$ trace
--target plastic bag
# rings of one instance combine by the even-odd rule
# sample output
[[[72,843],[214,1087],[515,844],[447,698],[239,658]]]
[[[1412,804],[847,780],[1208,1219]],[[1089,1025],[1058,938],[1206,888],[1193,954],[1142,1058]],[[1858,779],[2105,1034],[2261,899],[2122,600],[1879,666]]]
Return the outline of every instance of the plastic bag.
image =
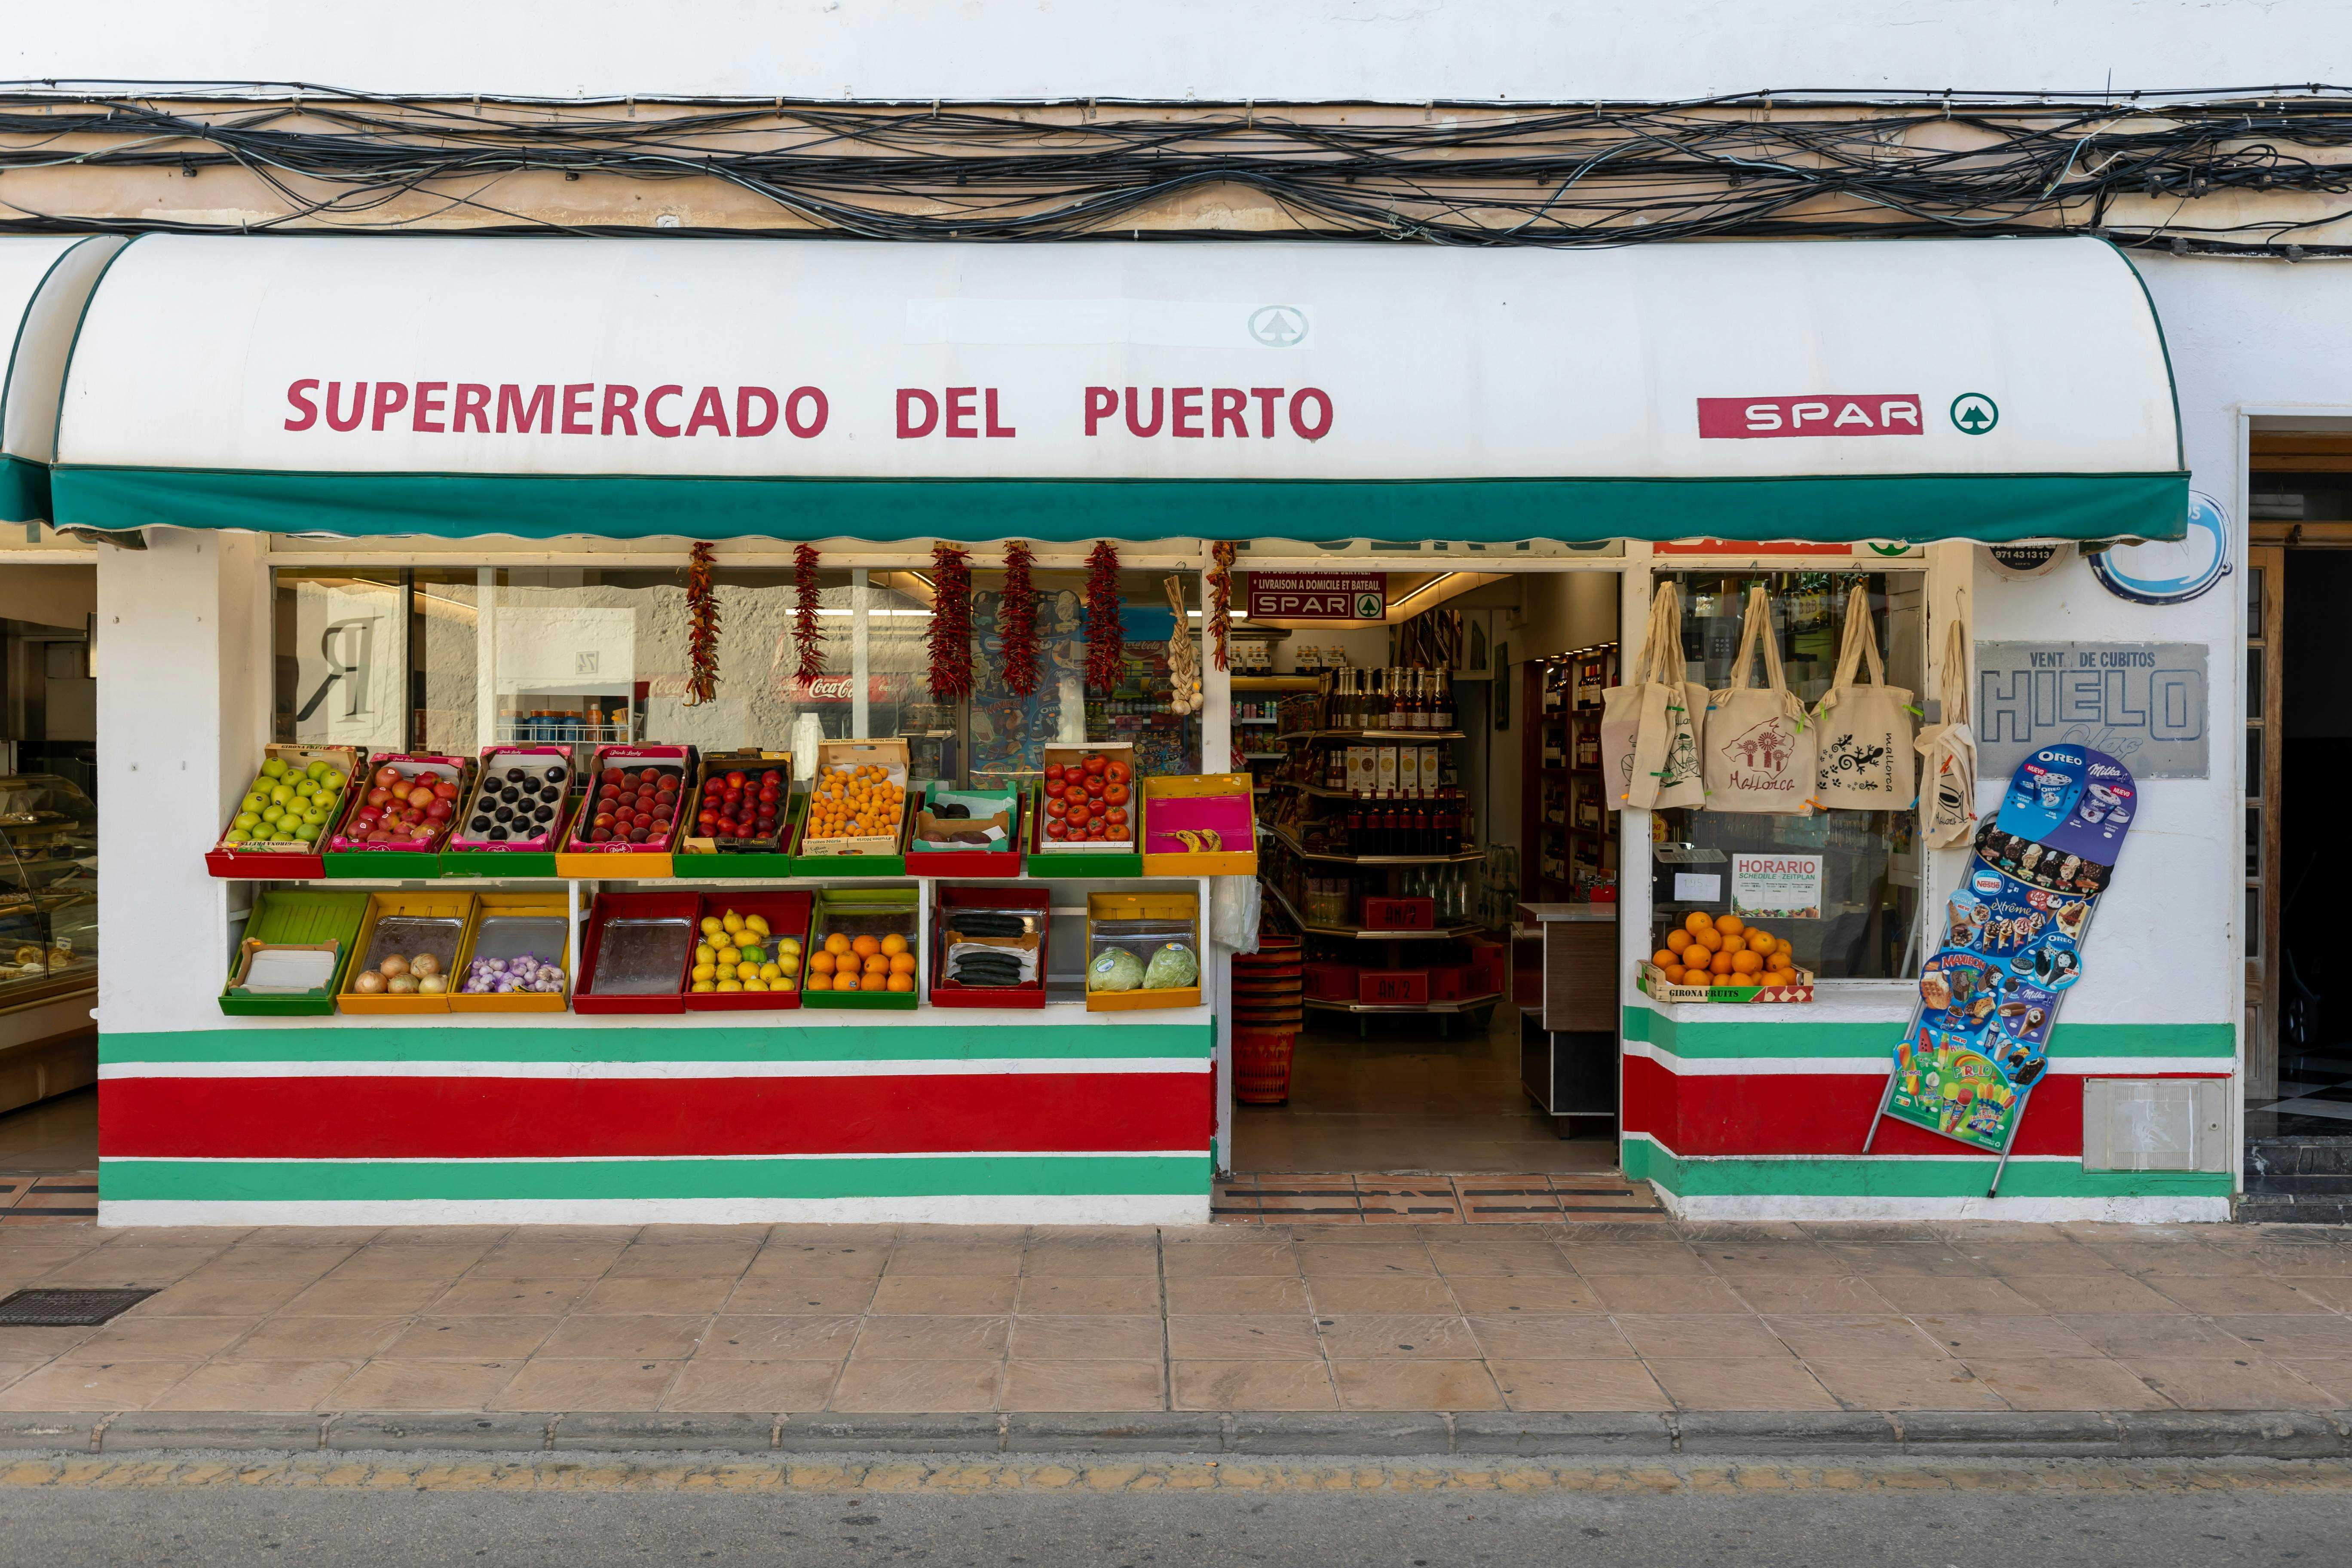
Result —
[[[1138,989],[1145,982],[1145,967],[1141,960],[1124,948],[1108,948],[1097,955],[1088,964],[1087,984],[1089,992],[1121,992]]]
[[[1155,952],[1144,972],[1142,988],[1153,990],[1187,988],[1198,984],[1200,967],[1196,954],[1190,949],[1176,942],[1163,945]]]

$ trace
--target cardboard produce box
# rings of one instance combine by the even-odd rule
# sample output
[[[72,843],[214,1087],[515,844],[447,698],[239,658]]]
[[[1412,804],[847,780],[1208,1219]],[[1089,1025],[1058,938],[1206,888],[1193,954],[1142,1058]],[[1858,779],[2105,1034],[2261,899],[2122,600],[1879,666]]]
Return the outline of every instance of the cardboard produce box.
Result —
[[[926,784],[909,829],[906,866],[909,875],[975,878],[1017,878],[1021,870],[1022,792],[1012,787],[956,789],[935,781]],[[948,815],[960,807],[964,815]]]
[[[685,803],[695,763],[695,748],[683,745],[611,745],[598,747],[587,768],[570,830],[556,858],[557,875],[568,878],[656,879],[673,876],[672,856],[687,814]]]
[[[471,785],[474,759],[444,754],[415,753],[373,755],[364,779],[355,775],[343,812],[321,858],[327,878],[394,879],[429,879],[440,876],[439,853],[456,822],[457,812]],[[387,827],[396,818],[383,814],[404,810],[425,813],[415,829]],[[415,793],[429,790],[435,798],[420,803]]]
[[[905,738],[889,737],[867,741],[829,740],[821,742],[795,854],[795,871],[802,876],[906,876],[905,847],[909,754]]]
[[[263,760],[205,858],[209,873],[215,878],[282,880],[310,880],[324,879],[323,849],[352,795],[364,793],[353,787],[366,763],[366,752],[352,747],[272,743],[265,746]],[[316,835],[310,841],[255,842],[247,835],[262,826],[257,821],[254,828],[239,828],[238,819],[247,814],[245,805],[266,778],[274,789],[280,775],[268,773],[268,763],[278,763],[284,773],[308,775],[314,763],[321,763],[344,779]]]
[[[690,863],[674,866],[674,874],[699,878],[787,878],[795,874],[790,841],[798,819],[790,752],[740,751],[703,753],[677,855]],[[762,816],[763,804],[773,805],[772,817]],[[732,800],[727,793],[731,786],[738,792]]]
[[[555,857],[579,795],[573,749],[563,744],[494,745],[480,752],[474,783],[440,855],[440,874],[446,877],[555,877]]]
[[[1668,984],[1657,964],[1646,960],[1640,963],[1638,982],[1641,991],[1656,1000],[1668,1003],[1762,1004],[1811,1003],[1814,998],[1815,973],[1807,970],[1797,970],[1798,983],[1792,985],[1737,984],[1727,983],[1708,985]]]

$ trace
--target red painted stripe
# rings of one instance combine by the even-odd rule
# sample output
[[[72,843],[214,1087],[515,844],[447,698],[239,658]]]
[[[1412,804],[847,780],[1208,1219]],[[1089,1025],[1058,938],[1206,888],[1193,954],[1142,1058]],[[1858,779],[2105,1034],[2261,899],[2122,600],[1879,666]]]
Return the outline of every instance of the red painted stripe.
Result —
[[[1206,1150],[1213,1135],[1212,1081],[1208,1074],[1069,1074],[950,1077],[595,1079],[446,1078],[123,1079],[104,1089],[100,1152],[106,1157],[345,1159]]]
[[[1624,1058],[1626,1129],[1651,1133],[1679,1155],[1696,1156],[1790,1154],[1858,1156],[1886,1084],[1880,1074],[1677,1076],[1651,1058]],[[2019,1154],[2079,1155],[2083,1148],[2082,1079],[2053,1076],[2033,1089],[2012,1152]],[[1881,1125],[1872,1153],[1925,1154],[1965,1152],[1971,1147],[1891,1120]]]

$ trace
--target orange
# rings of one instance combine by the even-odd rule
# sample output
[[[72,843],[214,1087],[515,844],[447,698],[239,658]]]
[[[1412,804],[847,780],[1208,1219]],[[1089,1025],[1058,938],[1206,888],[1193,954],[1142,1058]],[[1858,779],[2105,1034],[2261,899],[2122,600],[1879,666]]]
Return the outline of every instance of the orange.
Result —
[[[859,983],[859,989],[866,992],[880,992],[887,988],[888,976],[880,973],[868,973],[863,976]]]
[[[1738,934],[1745,930],[1745,922],[1736,915],[1727,914],[1715,918],[1716,929],[1727,935]]]
[[[1699,933],[1713,929],[1713,921],[1705,911],[1694,910],[1686,918],[1684,922],[1685,928],[1696,936]]]
[[[853,950],[848,937],[836,931],[826,938],[824,943],[824,952],[836,955],[847,954]]]
[[[1730,955],[1730,965],[1733,972],[1742,975],[1752,975],[1761,973],[1764,967],[1761,958],[1753,952],[1742,951]]]
[[[1744,933],[1751,950],[1765,952],[1771,951],[1776,939],[1761,930],[1749,925]]]
[[[915,978],[912,973],[895,973],[888,979],[887,989],[894,993],[909,993],[915,989]]]
[[[1712,953],[1719,952],[1725,945],[1725,939],[1710,926],[1695,933],[1695,944]]]
[[[890,972],[890,963],[887,958],[877,953],[865,957],[862,963],[862,973],[867,976],[878,973],[887,974]]]
[[[845,972],[836,974],[832,983],[832,989],[836,992],[856,991],[859,987],[859,979],[855,973]]]
[[[1678,928],[1669,932],[1665,940],[1666,947],[1678,955],[1690,946],[1693,939],[1689,931],[1685,929]]]
[[[808,969],[810,973],[816,975],[832,975],[836,967],[834,956],[829,952],[820,951],[808,957]]]
[[[893,975],[912,974],[917,967],[916,959],[911,952],[901,951],[889,955],[889,971]]]
[[[1710,973],[1717,975],[1723,975],[1732,973],[1734,955],[1729,953],[1717,952],[1712,957],[1707,967]]]
[[[877,938],[869,934],[860,934],[855,938],[851,944],[851,950],[861,958],[874,956],[881,952],[881,944]]]
[[[1680,985],[1685,983],[1685,972],[1684,968],[1678,965],[1662,968],[1662,974],[1665,984],[1672,985]]]
[[[880,950],[883,953],[895,956],[908,952],[908,944],[905,937],[894,932],[884,935],[880,942]]]
[[[1736,953],[1747,951],[1748,945],[1744,936],[1739,934],[1727,934],[1723,936],[1721,952]]]
[[[1798,981],[1793,972],[1782,969],[1772,969],[1765,972],[1762,978],[1765,984],[1776,986],[1794,985]]]
[[[1679,961],[1677,954],[1671,949],[1660,949],[1653,952],[1652,963],[1662,970],[1678,966]]]

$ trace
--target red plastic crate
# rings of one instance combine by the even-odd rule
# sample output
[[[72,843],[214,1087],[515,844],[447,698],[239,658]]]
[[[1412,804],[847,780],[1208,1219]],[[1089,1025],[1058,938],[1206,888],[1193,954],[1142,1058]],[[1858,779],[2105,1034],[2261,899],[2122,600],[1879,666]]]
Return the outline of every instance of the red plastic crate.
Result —
[[[1050,938],[1051,889],[1040,887],[971,889],[940,885],[932,926],[931,981],[928,998],[934,1006],[969,1008],[1000,1007],[1042,1009],[1045,1005],[1044,941]],[[1036,984],[1009,988],[967,987],[945,978],[946,930],[950,910],[973,906],[1034,910],[1041,923],[1041,964]]]
[[[745,1011],[797,1008],[801,1005],[800,984],[805,984],[806,952],[813,895],[807,892],[721,890],[702,896],[696,916],[698,931],[700,919],[723,915],[729,909],[747,917],[757,913],[769,923],[771,937],[793,937],[803,944],[802,971],[792,992],[685,993],[684,1005],[688,1010]]]
[[[1425,1005],[1430,999],[1430,973],[1425,970],[1398,970],[1394,971],[1365,971],[1360,975],[1359,1002],[1369,1005]]]
[[[1470,943],[1470,994],[1478,995],[1497,994],[1504,991],[1507,964],[1507,951],[1500,943],[1474,940]]]
[[[1462,963],[1433,967],[1429,972],[1429,996],[1432,1001],[1455,1002],[1474,994],[1471,985],[1473,972],[1471,964]]]
[[[1377,931],[1433,930],[1435,923],[1435,906],[1433,899],[1420,897],[1387,897],[1368,895],[1361,900],[1361,925]]]
[[[685,1010],[687,979],[692,966],[692,942],[688,946],[680,965],[674,993],[599,996],[592,994],[606,925],[614,919],[681,918],[692,922],[699,919],[701,897],[693,891],[601,893],[594,901],[584,937],[581,970],[572,994],[572,1011],[583,1014],[679,1014]]]
[[[1307,994],[1328,1000],[1353,1000],[1358,995],[1360,971],[1360,965],[1336,961],[1316,961],[1304,964],[1304,986]]]

